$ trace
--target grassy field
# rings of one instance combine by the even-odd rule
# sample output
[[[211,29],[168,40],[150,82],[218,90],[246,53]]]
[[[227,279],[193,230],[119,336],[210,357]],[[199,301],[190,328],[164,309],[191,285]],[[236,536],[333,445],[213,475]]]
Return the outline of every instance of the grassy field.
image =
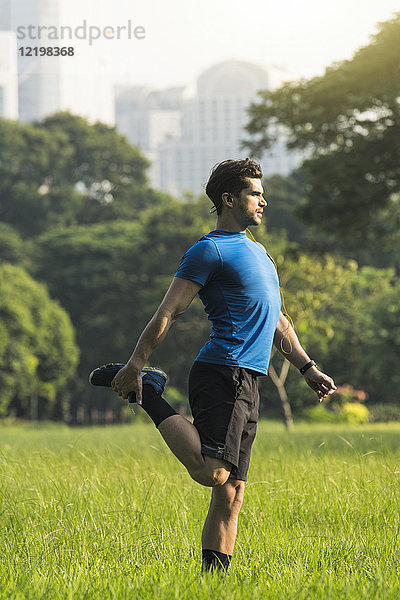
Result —
[[[262,422],[259,426],[241,515],[236,548],[228,577],[199,576],[201,530],[211,491],[193,482],[151,425],[143,424],[86,429],[11,427],[0,428],[0,466],[1,480],[0,597],[14,600],[31,599],[218,599],[396,599],[400,598],[400,552],[399,548],[400,504],[400,425],[352,427],[299,424],[289,436],[279,424]]]

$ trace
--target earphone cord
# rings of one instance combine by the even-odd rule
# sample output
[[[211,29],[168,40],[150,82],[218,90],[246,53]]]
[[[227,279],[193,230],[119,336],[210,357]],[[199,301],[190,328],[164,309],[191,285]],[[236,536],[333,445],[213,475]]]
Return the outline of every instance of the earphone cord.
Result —
[[[294,330],[294,325],[293,321],[291,317],[287,312],[285,305],[284,295],[281,286],[279,285],[281,300],[282,313],[286,318],[288,322],[288,326],[285,331],[283,337],[280,342],[280,347],[283,354],[291,354],[293,349],[290,337],[290,333],[289,330],[291,325]],[[252,232],[247,228],[246,231],[252,241],[257,242]],[[288,353],[283,346],[283,342],[286,337],[290,349]],[[275,261],[271,255],[267,252],[268,257],[270,258],[273,263],[278,275],[278,269]],[[279,280],[279,274],[278,277]]]

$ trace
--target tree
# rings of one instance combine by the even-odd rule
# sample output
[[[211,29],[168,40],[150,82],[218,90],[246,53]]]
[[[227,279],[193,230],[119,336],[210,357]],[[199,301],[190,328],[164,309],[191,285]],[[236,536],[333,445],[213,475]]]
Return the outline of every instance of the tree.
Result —
[[[55,301],[51,300],[45,287],[35,281],[20,267],[2,263],[0,270],[0,383],[1,390],[0,414],[4,415],[13,410],[19,416],[27,417],[29,413],[36,418],[38,414],[37,399],[41,403],[40,412],[48,417],[50,408],[54,403],[57,392],[62,390],[68,378],[73,375],[78,359],[78,349],[74,340],[74,332],[68,315]]]
[[[0,223],[0,263],[7,262],[7,263],[18,264],[22,266],[30,264],[30,257],[31,253],[29,244],[23,240],[16,230],[11,226],[5,223]]]
[[[298,169],[286,176],[274,175],[264,179],[263,185],[268,203],[267,211],[263,213],[268,233],[274,236],[283,235],[287,237],[288,241],[296,243],[307,253],[319,255],[327,254],[336,255],[349,259],[354,259],[360,265],[369,265],[379,268],[397,267],[399,263],[400,246],[394,245],[384,249],[382,244],[365,247],[361,246],[354,247],[354,239],[340,239],[330,230],[308,226],[298,218],[298,213],[307,196],[304,170]]]
[[[353,281],[352,293],[354,300],[354,309],[357,316],[356,330],[353,334],[349,350],[360,365],[354,385],[361,387],[369,392],[373,403],[377,402],[399,404],[398,387],[400,383],[398,364],[398,358],[400,354],[400,282],[393,269],[377,270],[370,267],[365,267],[360,270],[359,277]]]
[[[263,225],[257,233],[257,237],[267,248],[274,258],[278,267],[282,294],[282,312],[290,315],[301,343],[310,355],[317,358],[319,366],[328,372],[340,374],[340,368],[331,359],[332,347],[335,342],[343,305],[351,311],[351,295],[349,291],[354,271],[358,268],[354,261],[348,263],[342,259],[327,255],[315,258],[307,254],[294,244],[289,244],[281,237],[267,236]],[[270,397],[271,381],[277,390],[282,407],[286,426],[291,430],[292,422],[291,407],[299,408],[313,399],[313,395],[295,370],[291,368],[289,360],[273,348],[270,363],[268,380],[262,381],[262,389],[266,397]]]
[[[66,151],[60,140],[47,134],[40,128],[30,125],[21,125],[15,122],[0,119],[0,221],[14,226],[19,231],[29,236],[35,233],[48,223],[47,208],[47,197],[41,193],[41,187],[44,182],[51,172],[50,156],[57,156],[60,161],[64,160],[63,156]]]
[[[308,242],[308,229],[298,219],[296,215],[296,210],[302,201],[305,194],[304,183],[304,178],[301,172],[298,170],[292,172],[289,176],[275,175],[263,179],[264,196],[268,203],[267,209],[264,213],[264,223],[269,234],[278,235],[283,235],[291,242],[300,243],[303,245]]]
[[[245,144],[256,154],[260,155],[265,149],[270,148],[283,128],[288,136],[287,147],[304,150],[308,157],[304,162],[301,170],[304,176],[306,195],[298,211],[304,221],[351,243],[353,248],[366,247],[377,240],[388,247],[399,242],[400,204],[400,63],[398,58],[400,49],[400,12],[391,20],[382,24],[369,45],[358,50],[352,59],[334,64],[321,77],[287,83],[277,90],[260,92],[260,102],[252,104],[249,110],[250,119],[246,129],[251,137]]]
[[[112,127],[99,123],[90,126],[85,119],[66,113],[57,113],[41,122],[29,125],[25,125],[0,119],[0,221],[10,224],[27,237],[31,237],[56,226],[66,226],[79,223],[93,223],[119,218],[133,218],[138,210],[155,201],[162,202],[167,197],[147,188],[146,170],[149,164],[145,157]]]

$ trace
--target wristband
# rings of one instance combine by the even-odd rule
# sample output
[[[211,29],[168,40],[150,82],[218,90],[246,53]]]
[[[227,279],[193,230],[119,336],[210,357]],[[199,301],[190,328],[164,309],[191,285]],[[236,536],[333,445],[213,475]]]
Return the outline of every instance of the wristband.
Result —
[[[302,375],[304,375],[304,374],[307,370],[313,366],[316,366],[316,364],[314,360],[312,360],[307,363],[301,368],[299,370]]]

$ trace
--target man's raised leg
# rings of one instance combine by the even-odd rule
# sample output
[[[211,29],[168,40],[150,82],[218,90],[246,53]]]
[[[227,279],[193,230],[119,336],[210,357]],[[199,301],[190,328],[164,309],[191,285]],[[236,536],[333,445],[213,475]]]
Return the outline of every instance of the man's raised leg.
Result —
[[[201,453],[201,442],[199,434],[195,426],[182,415],[175,414],[171,414],[166,411],[166,418],[160,422],[156,421],[156,425],[165,441],[173,453],[186,468],[193,479],[202,485],[211,487],[224,485],[228,478],[232,467],[231,463],[224,460],[206,456]],[[154,389],[147,385],[143,385],[143,407],[152,419],[153,407],[162,401],[165,402],[160,395]]]
[[[232,465],[227,461],[207,456],[203,456],[201,452],[201,443],[198,431],[194,425],[174,410],[162,396],[167,376],[161,369],[154,367],[147,367],[142,370],[141,375],[143,384],[142,395],[142,407],[153,421],[171,450],[186,468],[193,479],[203,485],[212,487],[224,484],[229,476]],[[121,363],[109,363],[93,370],[89,377],[90,384],[97,386],[110,387],[115,377],[125,366]],[[131,399],[129,393],[128,400],[132,405],[135,401],[135,396]]]

